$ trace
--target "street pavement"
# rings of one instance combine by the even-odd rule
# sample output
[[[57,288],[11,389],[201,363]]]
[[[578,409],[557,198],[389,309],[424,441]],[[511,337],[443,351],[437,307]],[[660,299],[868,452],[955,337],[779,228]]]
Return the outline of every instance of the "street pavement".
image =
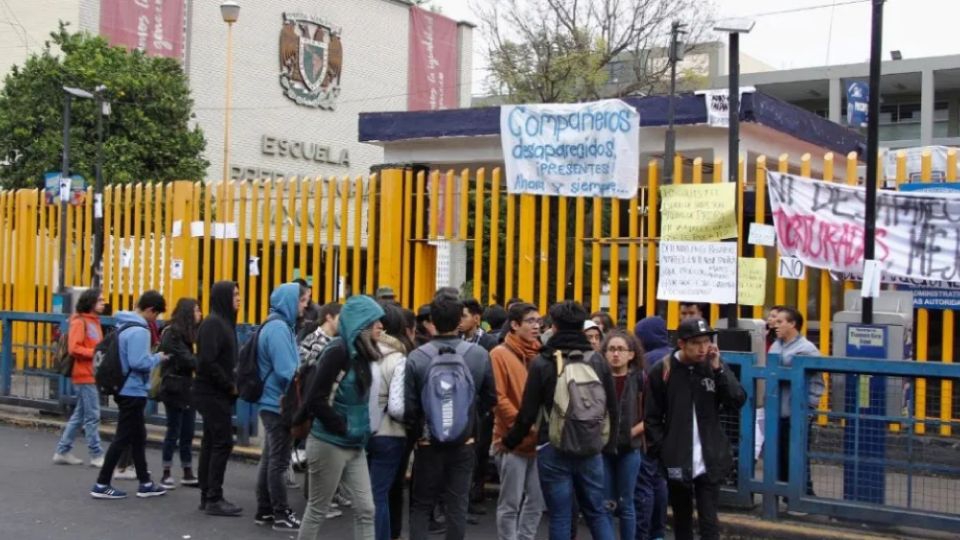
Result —
[[[239,518],[211,517],[198,511],[199,490],[180,486],[161,497],[142,499],[135,497],[137,481],[115,481],[113,486],[128,492],[128,498],[114,501],[93,499],[88,494],[98,471],[86,465],[76,466],[53,465],[51,461],[59,435],[50,430],[0,425],[0,539],[21,540],[84,540],[105,539],[144,540],[148,539],[205,540],[277,539],[296,538],[294,534],[282,533],[254,524],[256,467],[254,463],[232,460],[228,466],[225,485],[225,497],[245,509]],[[467,538],[481,540],[496,540],[495,515],[495,500],[486,502],[487,512],[477,525],[468,525]],[[326,522],[321,538],[353,538],[352,519],[348,508],[342,516]],[[155,480],[159,480],[161,459],[159,449],[148,449],[147,458]],[[300,489],[290,489],[288,501],[301,516],[305,502]],[[88,459],[84,438],[77,437],[73,454],[84,459]],[[546,525],[541,523],[540,537],[546,538]],[[580,538],[589,538],[589,533],[581,526]],[[405,514],[403,538],[407,538],[407,518]]]

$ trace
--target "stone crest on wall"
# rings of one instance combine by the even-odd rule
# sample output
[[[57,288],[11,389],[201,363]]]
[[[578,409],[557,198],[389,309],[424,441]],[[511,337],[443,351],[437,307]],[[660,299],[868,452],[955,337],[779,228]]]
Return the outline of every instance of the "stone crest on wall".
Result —
[[[340,85],[343,62],[343,51],[340,28],[334,26],[320,18],[297,13],[284,13],[279,43],[280,75],[280,83],[287,97],[300,105],[330,110],[335,109],[340,92]]]

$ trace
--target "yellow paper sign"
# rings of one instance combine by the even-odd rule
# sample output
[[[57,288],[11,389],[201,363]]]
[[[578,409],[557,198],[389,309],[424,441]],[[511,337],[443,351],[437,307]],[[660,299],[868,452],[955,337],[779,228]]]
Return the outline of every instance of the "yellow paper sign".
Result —
[[[661,187],[662,202],[661,207],[662,222],[661,239],[669,241],[714,241],[738,237],[738,233],[735,215],[735,184],[727,182],[714,184],[686,184],[666,185]]]
[[[763,258],[746,258],[742,257],[738,259],[738,300],[739,304],[753,306],[764,305],[765,301],[767,266],[767,260]]]

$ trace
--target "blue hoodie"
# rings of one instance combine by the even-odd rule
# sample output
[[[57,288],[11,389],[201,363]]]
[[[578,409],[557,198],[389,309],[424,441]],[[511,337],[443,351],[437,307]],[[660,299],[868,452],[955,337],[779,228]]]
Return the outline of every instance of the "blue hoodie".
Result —
[[[636,337],[640,340],[645,352],[645,357],[648,371],[657,363],[671,353],[672,349],[669,343],[666,322],[662,317],[655,316],[646,318],[637,323],[634,332]]]
[[[270,299],[270,319],[279,319],[283,323],[272,320],[265,322],[260,332],[257,351],[259,373],[261,378],[265,377],[263,393],[258,403],[261,410],[280,414],[280,402],[295,374],[299,361],[294,330],[299,313],[298,309],[300,285],[291,282],[280,286],[272,292]]]
[[[119,350],[123,371],[129,374],[123,387],[118,395],[129,397],[148,397],[150,372],[159,362],[159,355],[151,353],[151,337],[147,325],[147,321],[137,313],[124,311],[116,313],[116,318],[119,326],[132,323],[142,325],[143,329],[137,327],[125,329],[118,337]]]

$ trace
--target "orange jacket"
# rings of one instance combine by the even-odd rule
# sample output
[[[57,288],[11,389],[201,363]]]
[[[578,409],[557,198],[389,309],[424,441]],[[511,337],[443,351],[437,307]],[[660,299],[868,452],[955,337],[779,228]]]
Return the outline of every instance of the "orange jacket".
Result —
[[[68,350],[74,360],[72,375],[72,383],[77,384],[91,384],[95,383],[93,368],[93,358],[95,346],[104,338],[99,318],[96,314],[81,313],[71,317],[69,321]]]
[[[524,343],[512,333],[507,335],[505,342],[492,350],[490,354],[497,392],[497,401],[494,411],[494,442],[497,448],[503,450],[500,442],[513,426],[520,409],[528,375],[528,367],[539,351],[540,342]],[[512,452],[531,458],[536,455],[537,429],[533,427],[527,437]]]

